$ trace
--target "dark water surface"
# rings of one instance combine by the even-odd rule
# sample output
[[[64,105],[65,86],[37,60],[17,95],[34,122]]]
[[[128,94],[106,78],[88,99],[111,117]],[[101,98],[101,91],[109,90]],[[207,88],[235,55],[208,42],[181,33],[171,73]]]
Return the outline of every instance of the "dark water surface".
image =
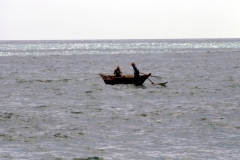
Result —
[[[109,160],[115,159],[124,160],[148,159],[152,160],[165,159],[240,159],[240,153],[240,68],[239,53],[197,53],[139,54],[95,55],[45,56],[9,56],[0,58],[0,159],[32,159],[36,160],[45,159],[67,159],[97,157]],[[151,82],[145,81],[144,86],[124,85],[105,85],[98,73],[112,73],[116,65],[120,65],[123,73],[128,74],[133,72],[130,64],[134,60],[141,72],[153,74],[160,77],[151,79],[154,83],[169,81],[166,87],[151,84]]]

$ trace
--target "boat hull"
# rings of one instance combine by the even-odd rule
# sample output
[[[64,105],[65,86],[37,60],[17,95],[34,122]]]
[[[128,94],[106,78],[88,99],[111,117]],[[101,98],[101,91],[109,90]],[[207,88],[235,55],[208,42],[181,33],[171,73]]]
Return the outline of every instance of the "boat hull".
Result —
[[[99,73],[99,74],[105,83],[106,84],[114,85],[115,84],[129,84],[142,85],[145,81],[151,74],[152,73],[150,73],[146,75],[142,75],[137,79],[134,78],[134,75],[125,75],[122,77],[117,77],[113,75],[111,75]]]

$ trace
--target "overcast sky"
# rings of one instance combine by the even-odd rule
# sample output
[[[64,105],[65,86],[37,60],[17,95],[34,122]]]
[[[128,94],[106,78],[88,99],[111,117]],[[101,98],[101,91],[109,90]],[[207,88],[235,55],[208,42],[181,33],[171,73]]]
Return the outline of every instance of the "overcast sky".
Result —
[[[64,39],[68,40],[89,39],[161,39],[184,38],[240,38],[240,0],[0,0],[0,40],[60,40]]]

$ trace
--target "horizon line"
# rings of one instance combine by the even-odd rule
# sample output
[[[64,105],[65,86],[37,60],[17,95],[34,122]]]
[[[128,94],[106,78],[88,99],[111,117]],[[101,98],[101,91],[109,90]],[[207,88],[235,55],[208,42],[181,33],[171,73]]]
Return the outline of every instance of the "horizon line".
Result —
[[[129,40],[208,40],[225,39],[240,39],[240,38],[169,38],[157,39],[153,38],[153,39],[148,38],[144,38],[140,39],[136,38],[137,39],[30,39],[14,40],[15,39],[9,40],[0,40],[1,41],[109,41],[116,40],[114,41]]]

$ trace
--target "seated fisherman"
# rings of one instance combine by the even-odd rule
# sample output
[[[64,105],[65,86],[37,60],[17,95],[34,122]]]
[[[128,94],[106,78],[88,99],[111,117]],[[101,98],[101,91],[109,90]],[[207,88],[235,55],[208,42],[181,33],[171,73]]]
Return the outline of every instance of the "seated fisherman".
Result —
[[[123,77],[122,73],[119,66],[118,65],[114,71],[114,75],[117,77]]]

